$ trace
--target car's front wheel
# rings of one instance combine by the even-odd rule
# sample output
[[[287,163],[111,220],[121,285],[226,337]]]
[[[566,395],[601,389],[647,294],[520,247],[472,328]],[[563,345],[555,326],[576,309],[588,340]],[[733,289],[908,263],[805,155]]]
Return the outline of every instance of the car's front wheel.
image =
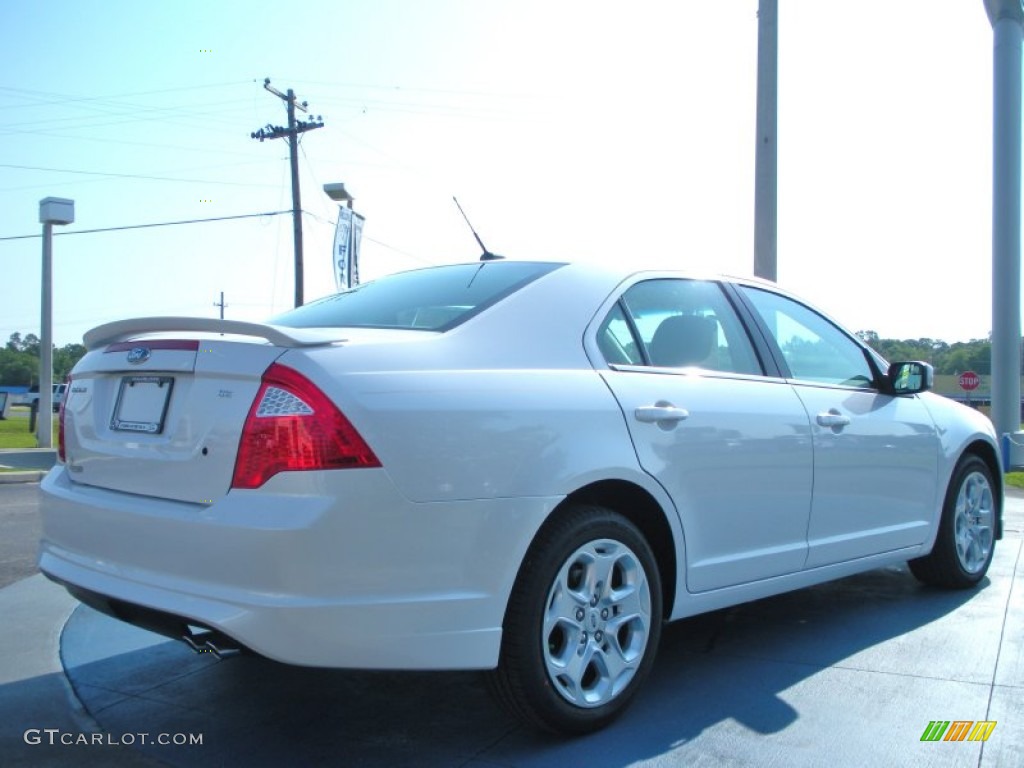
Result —
[[[948,588],[969,588],[978,583],[986,573],[993,557],[997,517],[999,513],[999,497],[988,466],[976,455],[968,455],[961,459],[954,472],[945,499],[938,534],[932,551],[929,555],[912,560],[908,564],[914,576],[925,583]]]
[[[492,687],[505,706],[528,724],[561,734],[582,734],[603,728],[626,708],[652,666],[663,620],[660,577],[654,557],[642,533],[622,515],[599,506],[575,505],[563,510],[543,528],[525,558],[507,609],[499,668],[492,674]]]

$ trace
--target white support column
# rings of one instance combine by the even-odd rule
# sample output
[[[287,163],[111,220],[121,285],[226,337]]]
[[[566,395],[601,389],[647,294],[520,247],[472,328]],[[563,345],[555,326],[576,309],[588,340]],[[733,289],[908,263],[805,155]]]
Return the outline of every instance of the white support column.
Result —
[[[64,225],[74,222],[74,201],[66,198],[47,197],[39,202],[39,220],[43,225],[43,241],[41,285],[41,334],[39,388],[37,431],[37,443],[40,448],[52,448],[52,404],[53,400],[52,385],[53,372],[52,366],[52,241],[54,224]]]
[[[1021,152],[1022,130],[1022,34],[1024,30],[1024,7],[1021,0],[983,0],[993,28],[994,41],[993,138],[992,300],[992,419],[998,435],[1012,435],[1020,431],[1021,313],[1021,185],[1022,163]]]
[[[52,241],[53,223],[47,220],[43,225],[43,240],[41,286],[41,328],[39,389],[37,421],[37,444],[39,448],[52,448],[52,387],[53,377],[52,354]]]
[[[777,104],[778,78],[778,0],[760,0],[758,14],[758,47],[757,70],[755,178],[754,249],[754,276],[773,281],[777,280]]]

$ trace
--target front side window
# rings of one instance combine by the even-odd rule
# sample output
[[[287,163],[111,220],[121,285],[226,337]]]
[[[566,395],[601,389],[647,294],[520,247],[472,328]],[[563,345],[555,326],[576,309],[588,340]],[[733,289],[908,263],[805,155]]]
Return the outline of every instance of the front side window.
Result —
[[[653,279],[638,283],[629,288],[599,328],[598,343],[608,362],[668,368],[694,367],[709,370],[754,375],[760,375],[762,370],[749,338],[733,308],[717,283],[709,281],[674,279]]]
[[[489,261],[472,264],[449,265],[393,274],[280,314],[267,322],[288,327],[355,327],[446,331],[524,287],[534,280],[558,268],[562,264],[507,261]]]
[[[800,303],[777,294],[754,288],[741,288],[766,324],[778,347],[793,378],[827,384],[857,387],[871,387],[874,380],[874,374],[862,347],[843,331],[820,315]]]

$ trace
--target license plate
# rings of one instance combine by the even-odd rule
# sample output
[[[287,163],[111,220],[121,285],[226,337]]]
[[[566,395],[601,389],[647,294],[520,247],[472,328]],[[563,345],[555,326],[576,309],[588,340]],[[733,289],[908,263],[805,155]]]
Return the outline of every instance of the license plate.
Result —
[[[128,376],[122,378],[111,422],[111,430],[118,431],[151,434],[158,434],[162,432],[174,379],[169,376]]]

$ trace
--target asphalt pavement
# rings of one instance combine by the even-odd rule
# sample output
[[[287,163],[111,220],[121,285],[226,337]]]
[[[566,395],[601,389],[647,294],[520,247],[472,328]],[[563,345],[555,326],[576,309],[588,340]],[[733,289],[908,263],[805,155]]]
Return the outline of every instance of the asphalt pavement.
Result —
[[[490,700],[481,674],[360,672],[289,667],[247,654],[219,660],[91,611],[37,573],[0,588],[0,766],[252,766],[273,765],[529,767],[693,766],[1023,766],[1024,754],[1024,497],[1007,499],[1006,536],[999,544],[988,576],[977,591],[949,592],[920,586],[904,568],[881,569],[828,584],[674,623],[665,629],[654,673],[625,717],[601,734],[567,740],[537,736],[510,719]],[[987,741],[921,741],[931,721],[996,722]],[[0,518],[37,514],[38,486],[30,483],[19,496],[12,486],[0,487]]]

